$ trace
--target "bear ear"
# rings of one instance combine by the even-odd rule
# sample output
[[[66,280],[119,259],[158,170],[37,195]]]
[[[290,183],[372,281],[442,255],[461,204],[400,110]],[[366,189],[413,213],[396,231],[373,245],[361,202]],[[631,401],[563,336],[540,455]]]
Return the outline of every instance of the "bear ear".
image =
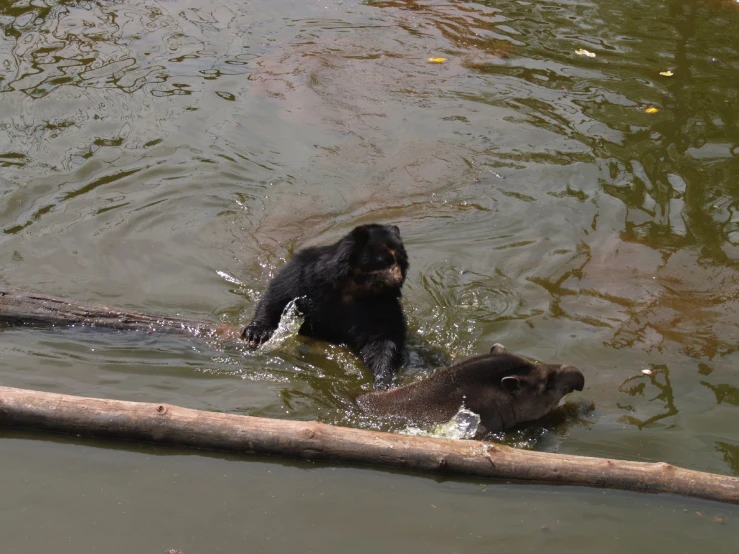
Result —
[[[505,391],[511,394],[515,394],[520,388],[520,381],[518,377],[514,376],[508,376],[501,379],[501,385]]]
[[[506,353],[506,349],[503,345],[499,343],[495,343],[491,348],[490,350],[490,354],[499,354]]]
[[[400,237],[400,231],[398,226],[394,225],[390,226],[390,228],[393,233],[394,234],[398,237]]]

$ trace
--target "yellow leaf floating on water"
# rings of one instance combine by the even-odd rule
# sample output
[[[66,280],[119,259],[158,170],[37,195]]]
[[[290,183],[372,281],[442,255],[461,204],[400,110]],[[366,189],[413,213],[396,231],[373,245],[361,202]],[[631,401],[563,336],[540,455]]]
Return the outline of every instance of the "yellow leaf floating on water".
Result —
[[[583,55],[589,57],[596,57],[596,54],[588,51],[584,49],[579,49],[574,52],[578,55]]]
[[[442,63],[446,61],[446,58],[440,57],[432,57],[428,58],[428,61],[432,63]]]
[[[667,70],[667,71],[660,72],[660,75],[668,77],[670,77],[674,75],[672,71]]]
[[[653,114],[659,112],[659,109],[655,107],[650,107],[643,110],[647,113]]]

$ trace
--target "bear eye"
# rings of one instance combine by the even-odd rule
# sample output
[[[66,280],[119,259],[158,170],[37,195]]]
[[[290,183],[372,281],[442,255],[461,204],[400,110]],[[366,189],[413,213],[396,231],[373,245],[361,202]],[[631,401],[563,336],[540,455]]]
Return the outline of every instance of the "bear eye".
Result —
[[[389,267],[394,263],[394,259],[389,251],[375,251],[373,252],[366,252],[358,261],[358,267],[361,271],[370,272],[385,269]]]
[[[391,254],[387,251],[377,251],[369,255],[367,260],[367,264],[368,269],[376,270],[381,269],[388,267],[394,263],[394,260]]]
[[[391,266],[394,262],[394,259],[390,253],[385,253],[380,255],[377,259],[378,263],[385,267]]]

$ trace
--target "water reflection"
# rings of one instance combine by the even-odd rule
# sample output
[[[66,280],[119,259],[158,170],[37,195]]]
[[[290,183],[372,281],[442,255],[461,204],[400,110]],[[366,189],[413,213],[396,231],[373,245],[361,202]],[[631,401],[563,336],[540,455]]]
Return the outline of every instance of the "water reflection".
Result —
[[[701,384],[713,391],[716,396],[716,401],[718,405],[724,402],[735,406],[739,406],[739,387],[726,384],[713,385],[701,380]]]
[[[599,167],[598,183],[602,191],[624,203],[622,227],[615,236],[605,237],[599,232],[597,210],[592,223],[593,240],[581,242],[574,257],[550,275],[531,278],[552,293],[551,314],[614,331],[606,341],[612,348],[637,347],[660,350],[667,345],[680,348],[691,357],[710,359],[735,353],[736,343],[730,337],[739,323],[736,287],[739,258],[739,220],[736,213],[739,190],[732,176],[739,175],[737,111],[736,74],[727,73],[736,59],[739,43],[722,32],[736,21],[736,13],[684,1],[670,2],[666,12],[650,16],[638,5],[618,6],[619,16],[612,20],[613,5],[580,4],[575,11],[550,2],[539,3],[524,16],[517,2],[454,2],[442,5],[407,0],[371,4],[394,12],[410,34],[437,34],[447,40],[449,55],[491,50],[497,43],[520,46],[525,35],[525,52],[518,48],[510,58],[467,66],[485,77],[495,77],[495,95],[457,90],[462,98],[514,108],[524,121],[555,134],[576,139],[587,151],[568,145],[553,152],[545,148],[490,149],[484,153],[497,164],[593,162]],[[548,194],[608,204],[568,184],[562,192]],[[626,43],[610,24],[629,20],[631,39]],[[578,46],[597,49],[599,55],[593,60],[572,55]],[[653,71],[647,71],[643,58],[645,52],[654,52]],[[563,30],[555,37],[541,30],[554,26]],[[645,114],[644,106],[659,106],[658,115]],[[593,309],[583,310],[574,300],[583,300]],[[670,78],[658,74],[667,68],[674,73]]]
[[[36,175],[72,170],[104,152],[147,149],[163,141],[162,125],[178,112],[197,108],[198,101],[204,94],[202,83],[245,73],[254,55],[242,38],[222,34],[231,25],[243,24],[227,6],[218,5],[170,11],[165,4],[133,0],[104,2],[59,0],[47,2],[0,1],[0,26],[6,36],[0,44],[0,93],[7,108],[0,120],[0,165],[16,169],[31,165]],[[176,106],[166,99],[173,96],[195,97]],[[229,99],[232,93],[222,92],[221,97]]]
[[[722,453],[724,460],[735,475],[739,475],[739,446],[738,446],[724,442],[716,442],[716,450]]]
[[[664,419],[676,415],[678,411],[675,405],[673,388],[669,376],[669,369],[665,366],[652,366],[648,375],[643,374],[626,379],[619,388],[619,392],[625,393],[632,397],[649,395],[648,401],[652,402],[656,401],[662,405],[658,414],[646,416],[638,415],[624,415],[619,420],[635,426],[640,429]],[[635,414],[641,412],[635,406],[619,403],[619,408]],[[652,389],[656,389],[656,394],[652,395]]]
[[[85,88],[117,88],[129,93],[148,86],[148,92],[154,96],[192,93],[187,84],[168,83],[175,77],[199,74],[208,79],[215,79],[220,76],[241,73],[251,57],[240,50],[242,45],[232,44],[226,53],[218,53],[208,47],[214,35],[228,27],[234,18],[233,12],[222,5],[211,9],[187,9],[172,15],[162,4],[137,1],[116,2],[60,1],[49,4],[21,1],[0,3],[0,12],[6,34],[15,38],[15,45],[3,59],[0,77],[0,91],[22,91],[33,98],[39,98],[64,85],[73,85]]]

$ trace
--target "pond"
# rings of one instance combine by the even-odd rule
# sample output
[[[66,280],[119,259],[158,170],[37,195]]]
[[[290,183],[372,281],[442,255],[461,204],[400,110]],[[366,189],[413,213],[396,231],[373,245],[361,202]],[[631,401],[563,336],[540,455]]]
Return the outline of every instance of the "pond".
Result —
[[[456,359],[487,351],[495,341],[533,360],[575,365],[585,373],[586,390],[571,395],[563,415],[499,437],[509,444],[563,453],[671,463],[693,469],[739,476],[739,66],[739,4],[727,0],[563,1],[357,1],[0,0],[0,283],[36,292],[209,321],[246,325],[269,278],[300,246],[331,243],[361,222],[398,224],[412,264],[402,297],[412,336],[401,380],[409,383]],[[0,433],[3,552],[226,552],[343,551],[520,552],[544,547],[555,553],[735,549],[739,508],[690,499],[578,488],[479,482],[261,459],[248,460],[183,450],[4,431]],[[274,348],[257,351],[172,337],[78,329],[0,329],[0,385],[107,398],[171,403],[206,410],[374,427],[376,422],[355,421],[341,409],[343,397],[370,388],[371,378],[349,350],[292,336]]]

